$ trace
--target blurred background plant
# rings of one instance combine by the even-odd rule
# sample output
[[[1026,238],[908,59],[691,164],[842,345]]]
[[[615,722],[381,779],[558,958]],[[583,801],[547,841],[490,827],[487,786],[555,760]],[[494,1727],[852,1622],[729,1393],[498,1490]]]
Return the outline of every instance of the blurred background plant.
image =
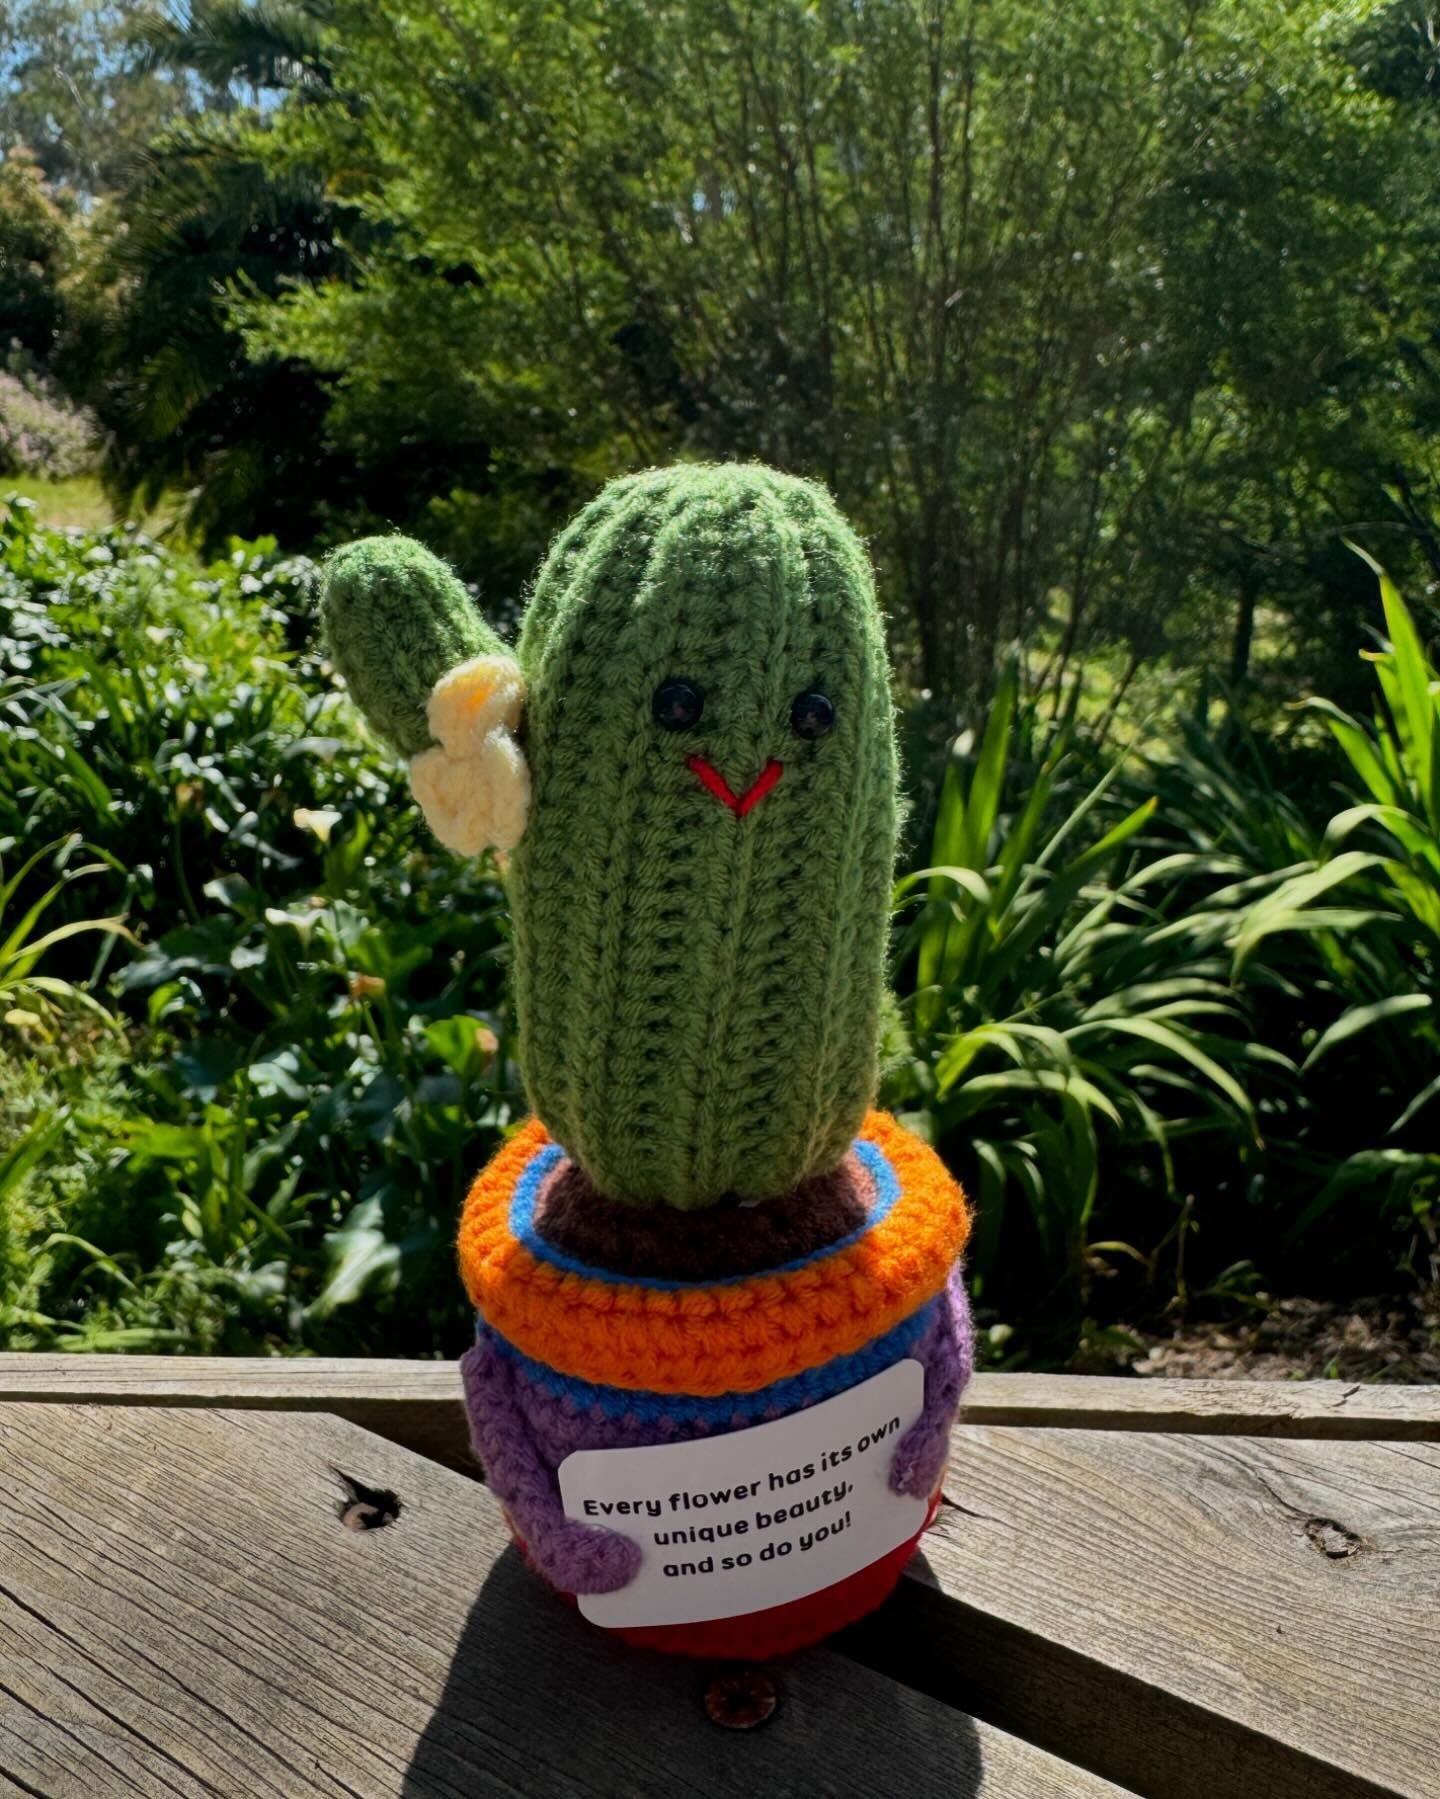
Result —
[[[16,486],[0,530],[0,1063],[0,1329],[15,1345],[453,1351],[465,1338],[447,1248],[461,1185],[520,1105],[504,996],[505,917],[489,870],[441,857],[320,663],[308,602],[313,556],[357,530],[410,528],[453,560],[503,627],[553,530],[612,473],[680,456],[756,456],[824,479],[868,536],[889,611],[913,818],[897,898],[897,1015],[884,1096],[937,1141],[980,1200],[974,1278],[997,1356],[1060,1362],[1091,1347],[1125,1360],[1129,1325],[1291,1295],[1413,1294],[1436,1289],[1440,846],[1437,703],[1440,29],[1421,0],[1252,7],[1225,0],[1083,8],[972,0],[606,0],[421,0],[400,10],[341,0],[0,0],[0,488]]]
[[[450,1264],[450,1233],[466,1179],[519,1104],[500,979],[505,936],[498,894],[483,868],[459,865],[424,840],[385,760],[366,744],[311,655],[286,647],[312,565],[261,542],[209,563],[166,550],[134,528],[76,535],[37,526],[30,502],[11,502],[0,531],[0,847],[42,843],[0,886],[0,1323],[12,1347],[379,1347],[419,1353],[464,1326]]]
[[[292,648],[313,566],[261,542],[207,562],[127,528],[85,533],[39,527],[29,502],[12,501],[0,530],[0,856],[0,1321],[12,1346],[425,1352],[457,1349],[468,1329],[450,1266],[453,1223],[467,1178],[522,1108],[504,993],[505,915],[488,869],[455,862],[425,839],[393,763],[366,740],[308,643]],[[975,1294],[1010,1355],[1057,1362],[1126,1318],[1155,1319],[1245,1262],[1314,1295],[1434,1281],[1440,1218],[1440,1041],[1435,1024],[1437,835],[1433,814],[1436,676],[1398,594],[1386,583],[1389,644],[1374,654],[1375,715],[1363,724],[1317,701],[1328,732],[1295,751],[1309,777],[1282,783],[1251,731],[1186,719],[1165,747],[1104,751],[1082,715],[1078,685],[1053,719],[1017,660],[1005,669],[980,734],[955,744],[897,890],[897,1020],[883,1098],[938,1144],[976,1196]]]

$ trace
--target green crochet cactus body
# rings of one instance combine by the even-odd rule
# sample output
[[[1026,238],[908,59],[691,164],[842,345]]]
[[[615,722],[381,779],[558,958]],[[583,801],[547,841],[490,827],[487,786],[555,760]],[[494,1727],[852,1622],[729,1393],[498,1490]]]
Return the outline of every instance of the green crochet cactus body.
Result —
[[[525,615],[518,652],[525,683],[523,741],[534,794],[527,826],[509,866],[521,1052],[526,1085],[536,1113],[603,1192],[620,1201],[688,1207],[777,1196],[840,1160],[873,1098],[896,826],[896,758],[884,636],[866,553],[821,488],[762,468],[681,466],[612,483],[554,544]],[[349,674],[339,640],[397,643],[396,628],[354,625],[372,596],[345,577],[346,598],[332,576],[327,605],[337,660]],[[406,695],[437,679],[452,625],[407,629],[427,648]],[[698,719],[662,701],[671,728],[656,720],[657,690],[679,680],[704,699]],[[428,574],[420,604],[433,605],[437,591]]]
[[[692,1208],[729,1194],[769,1198],[840,1159],[872,1098],[895,831],[895,760],[884,641],[864,552],[825,496],[811,484],[745,467],[672,469],[617,483],[555,545],[525,617],[519,652],[527,683],[526,745],[534,783],[534,812],[512,866],[522,1055],[528,1089],[541,1119],[609,1195]],[[774,758],[784,766],[778,784],[743,818],[712,796],[688,764],[702,755],[741,796]],[[705,709],[693,730],[663,730],[651,714],[656,688],[678,677],[702,690]],[[834,702],[835,728],[814,742],[795,737],[789,722],[794,697],[815,690]]]

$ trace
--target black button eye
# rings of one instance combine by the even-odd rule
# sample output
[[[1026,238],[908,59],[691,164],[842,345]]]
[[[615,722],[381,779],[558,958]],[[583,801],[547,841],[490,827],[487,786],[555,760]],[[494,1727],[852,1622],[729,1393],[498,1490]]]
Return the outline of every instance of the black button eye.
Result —
[[[830,699],[821,692],[807,691],[797,695],[792,703],[790,718],[791,728],[798,737],[808,740],[817,739],[830,731],[835,723],[835,709]]]
[[[679,731],[692,729],[698,724],[704,709],[704,692],[695,682],[680,678],[672,678],[660,683],[652,697],[652,714],[656,722],[666,730]]]

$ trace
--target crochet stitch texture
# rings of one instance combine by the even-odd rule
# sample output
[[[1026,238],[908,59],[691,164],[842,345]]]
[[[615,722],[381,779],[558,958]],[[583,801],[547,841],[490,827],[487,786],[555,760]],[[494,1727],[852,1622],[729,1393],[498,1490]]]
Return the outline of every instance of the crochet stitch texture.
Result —
[[[956,1265],[971,1222],[962,1194],[933,1151],[884,1114],[871,1113],[852,1149],[851,1196],[859,1216],[829,1206],[803,1207],[791,1226],[811,1225],[810,1239],[778,1265],[681,1281],[583,1263],[554,1235],[567,1221],[561,1197],[574,1166],[534,1120],[513,1137],[471,1187],[460,1232],[462,1272],[478,1311],[477,1345],[461,1362],[474,1444],[528,1557],[547,1580],[567,1594],[610,1591],[635,1572],[637,1547],[630,1538],[566,1518],[560,1504],[556,1471],[573,1450],[678,1442],[768,1422],[822,1402],[911,1356],[925,1368],[925,1401],[921,1417],[897,1446],[889,1476],[894,1490],[934,1500],[961,1391],[970,1374],[973,1350],[971,1320]],[[780,1654],[839,1628],[880,1603],[899,1577],[909,1545],[840,1582],[764,1612],[684,1626],[626,1628],[621,1635],[670,1652],[711,1656]],[[722,1267],[739,1251],[738,1232],[716,1232],[708,1245]],[[694,1216],[670,1212],[654,1233],[682,1240]]]
[[[873,1199],[861,1228],[818,1252],[765,1272],[710,1281],[674,1282],[641,1277],[617,1279],[607,1270],[580,1269],[545,1245],[530,1223],[536,1189],[564,1160],[535,1120],[511,1138],[473,1185],[463,1213],[459,1242],[462,1273],[475,1308],[495,1332],[521,1352],[554,1371],[619,1387],[695,1396],[745,1393],[858,1350],[897,1325],[942,1288],[968,1237],[969,1216],[960,1190],[933,1152],[885,1114],[870,1113],[855,1149],[876,1149]]]
[[[895,844],[897,764],[883,629],[864,548],[817,485],[755,466],[679,466],[613,482],[558,539],[539,575],[517,645],[531,805],[508,869],[521,1064],[532,1108],[605,1196],[626,1203],[701,1209],[729,1195],[768,1200],[838,1163],[873,1098]],[[424,758],[431,745],[426,696],[460,660],[505,652],[460,585],[430,553],[401,539],[372,539],[339,552],[327,566],[321,607],[332,656],[376,728],[408,756]],[[670,729],[656,719],[657,690],[682,680],[702,696],[695,721]]]
[[[518,651],[528,688],[526,739],[535,794],[533,823],[512,859],[517,994],[525,1085],[537,1114],[606,1195],[642,1203],[706,1207],[727,1193],[766,1200],[838,1162],[873,1098],[896,827],[896,760],[885,643],[867,558],[854,534],[819,487],[759,467],[676,467],[613,483],[555,543],[525,615]],[[703,694],[703,712],[693,728],[667,732],[651,716],[654,692],[669,677],[691,681]],[[688,762],[701,757],[740,796],[776,761],[784,772],[744,818],[708,794]],[[834,729],[809,742],[790,729],[793,700],[813,689],[833,702]]]
[[[816,1405],[913,1355],[924,1367],[924,1412],[893,1453],[891,1488],[934,1504],[973,1344],[958,1262],[970,1228],[964,1197],[933,1151],[873,1105],[897,823],[897,759],[883,630],[866,553],[821,487],[756,466],[689,466],[647,472],[610,484],[557,540],[539,573],[513,650],[498,639],[444,563],[403,537],[370,539],[335,553],[324,570],[320,608],[330,655],[375,729],[409,761],[412,788],[438,838],[461,853],[505,849],[522,1072],[533,1113],[473,1183],[460,1229],[460,1263],[480,1324],[461,1368],[473,1444],[527,1557],[564,1594],[611,1592],[634,1576],[641,1550],[627,1535],[565,1517],[556,1472],[571,1451],[679,1441],[739,1429]],[[624,1632],[656,1647],[696,1654],[766,1656],[812,1641],[877,1605],[899,1577],[909,1544],[829,1589],[743,1618]]]
[[[503,643],[472,604],[462,584],[442,560],[413,540],[398,536],[367,538],[339,548],[327,561],[321,583],[319,606],[322,630],[330,657],[375,732],[407,758],[425,752],[433,743],[427,707],[435,684],[449,671],[474,657],[504,651]]]

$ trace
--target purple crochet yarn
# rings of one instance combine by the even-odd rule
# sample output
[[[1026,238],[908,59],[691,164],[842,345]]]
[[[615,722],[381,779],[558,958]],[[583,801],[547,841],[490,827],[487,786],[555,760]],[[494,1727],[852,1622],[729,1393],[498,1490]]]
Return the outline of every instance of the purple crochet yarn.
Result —
[[[642,1553],[639,1544],[620,1533],[571,1521],[564,1513],[553,1471],[540,1460],[523,1412],[516,1401],[511,1368],[494,1346],[482,1340],[461,1359],[462,1381],[473,1446],[492,1489],[503,1502],[515,1530],[524,1541],[535,1566],[554,1587],[573,1594],[611,1592],[626,1585],[638,1569]]]
[[[894,1492],[928,1499],[941,1479],[947,1459],[951,1428],[958,1412],[961,1395],[972,1374],[974,1349],[973,1324],[959,1269],[951,1274],[935,1329],[919,1356],[925,1367],[925,1399],[922,1414],[900,1442],[892,1462],[889,1483]]]
[[[582,1408],[526,1377],[484,1335],[460,1362],[473,1446],[487,1477],[541,1574],[560,1590],[574,1594],[609,1592],[625,1585],[638,1567],[640,1548],[624,1534],[567,1520],[561,1504],[556,1471],[565,1457],[577,1449],[634,1447],[676,1440],[680,1433],[665,1423]],[[889,1475],[893,1490],[926,1499],[933,1492],[945,1465],[951,1427],[973,1364],[973,1325],[958,1268],[943,1293],[933,1324],[913,1352],[925,1368],[925,1405],[920,1417],[897,1447]],[[684,1431],[686,1439],[707,1434],[703,1426]]]

